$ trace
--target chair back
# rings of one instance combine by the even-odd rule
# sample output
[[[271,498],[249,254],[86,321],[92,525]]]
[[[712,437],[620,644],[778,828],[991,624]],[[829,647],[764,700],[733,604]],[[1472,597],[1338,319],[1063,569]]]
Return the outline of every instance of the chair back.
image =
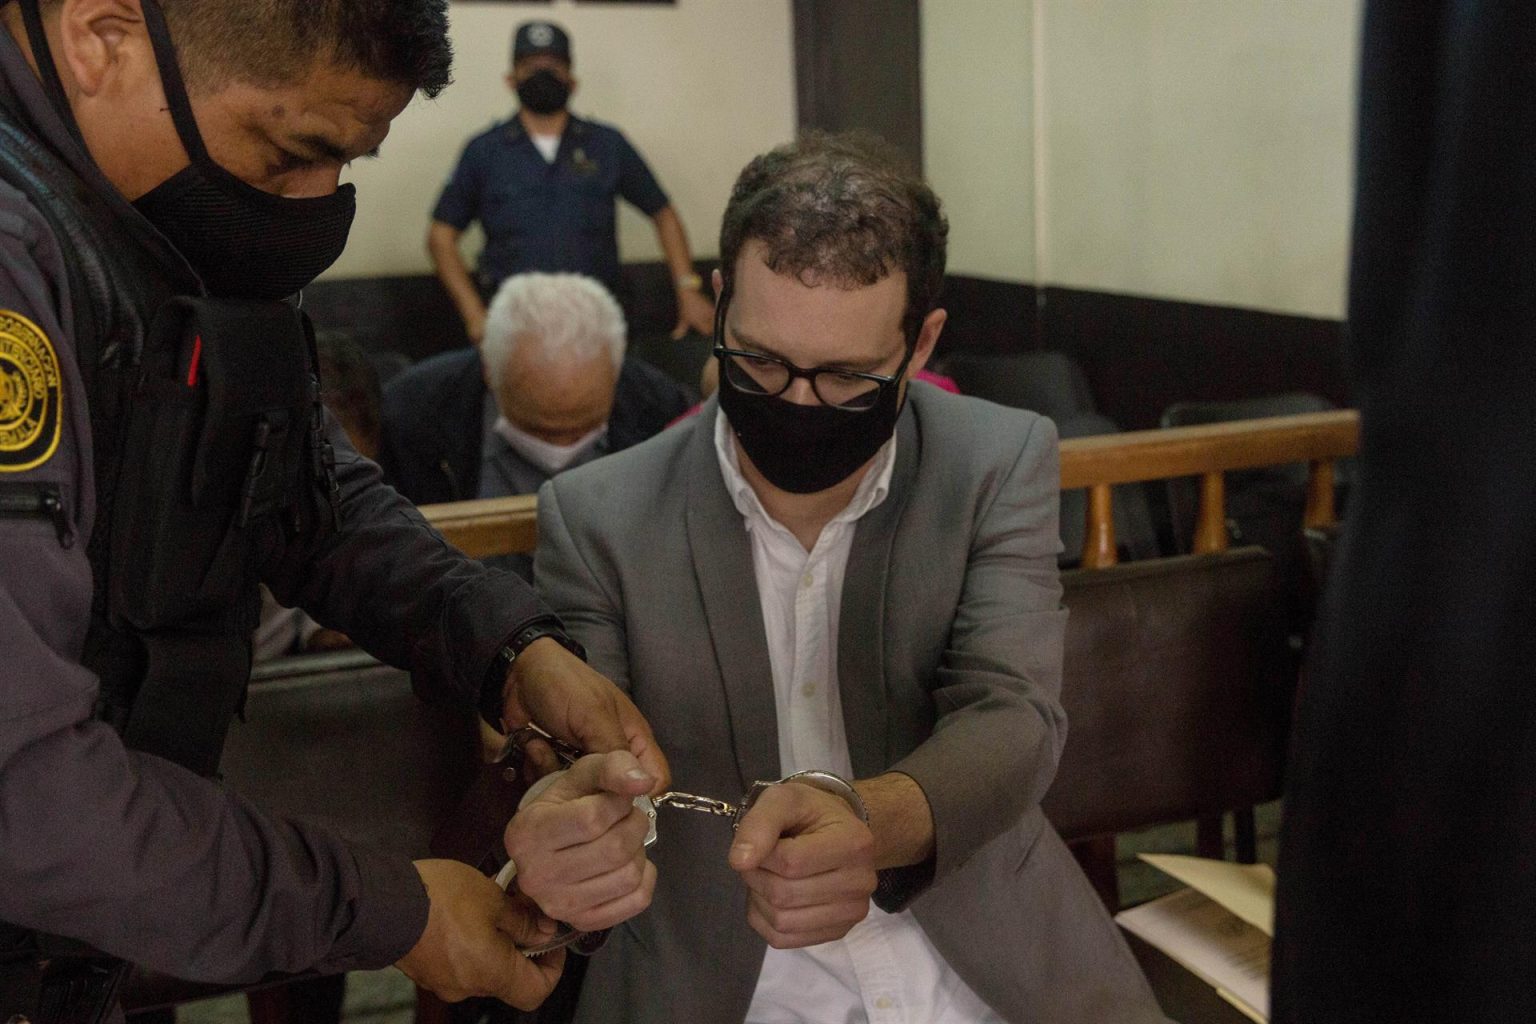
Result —
[[[945,358],[942,371],[954,379],[963,394],[981,398],[1011,407],[1028,409],[1046,416],[1060,424],[1074,416],[1096,412],[1094,400],[1085,375],[1077,363],[1064,353],[1053,351],[1038,351],[1002,355],[960,352]]]
[[[350,840],[413,857],[427,856],[430,837],[467,787],[477,766],[478,727],[472,713],[423,703],[412,692],[409,675],[352,652],[290,661],[296,672],[252,681],[243,722],[232,726],[222,766],[225,784],[275,815],[308,819],[324,824]]]
[[[1069,609],[1062,699],[1068,716],[1068,739],[1053,787],[1042,802],[1048,817],[1067,840],[1082,840],[1243,809],[1279,796],[1296,674],[1273,559],[1260,549],[1248,548],[1213,554],[1160,559],[1064,574],[1065,604]]]
[[[691,331],[679,339],[674,339],[668,334],[637,338],[630,343],[628,353],[660,370],[681,386],[690,397],[698,399],[701,374],[705,364],[713,357],[713,340],[707,336]]]
[[[466,790],[477,767],[478,731],[473,713],[424,704],[412,693],[409,674],[380,664],[358,651],[288,658],[259,666],[248,693],[244,721],[232,725],[221,768],[224,784],[274,815],[320,823],[350,840],[416,859],[429,856],[429,839]],[[261,989],[273,981],[248,986],[193,983],[137,969],[121,996],[128,1011],[146,1011],[234,991]]]

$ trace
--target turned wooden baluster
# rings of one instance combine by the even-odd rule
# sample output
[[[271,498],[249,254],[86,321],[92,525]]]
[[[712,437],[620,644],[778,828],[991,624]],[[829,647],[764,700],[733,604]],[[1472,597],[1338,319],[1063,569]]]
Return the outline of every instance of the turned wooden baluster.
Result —
[[[1196,528],[1193,540],[1194,553],[1207,553],[1225,551],[1229,546],[1229,536],[1226,518],[1224,474],[1218,471],[1201,475],[1199,485],[1199,502]]]
[[[1084,569],[1101,569],[1117,564],[1117,555],[1113,516],[1112,488],[1107,483],[1088,487],[1085,540],[1081,563]],[[1112,835],[1073,842],[1070,847],[1093,886],[1111,912],[1118,911],[1120,904],[1117,869],[1116,838]]]
[[[1117,552],[1113,517],[1112,488],[1107,484],[1099,484],[1088,488],[1087,517],[1084,546],[1081,565],[1085,568],[1096,569],[1109,567],[1117,563]]]
[[[1304,513],[1304,526],[1309,529],[1332,526],[1336,521],[1335,494],[1336,475],[1334,463],[1330,460],[1310,462]]]
[[[1230,541],[1226,519],[1224,474],[1220,471],[1203,474],[1199,481],[1199,502],[1193,548],[1196,554],[1221,552],[1228,549]],[[1224,829],[1222,816],[1218,814],[1197,819],[1197,852],[1200,857],[1221,859],[1224,854]],[[1234,813],[1240,860],[1247,847],[1253,846],[1253,817],[1250,809]]]

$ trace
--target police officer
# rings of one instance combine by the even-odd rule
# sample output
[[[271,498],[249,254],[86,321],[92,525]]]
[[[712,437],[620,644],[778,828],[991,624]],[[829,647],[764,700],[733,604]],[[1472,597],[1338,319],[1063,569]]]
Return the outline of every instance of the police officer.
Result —
[[[571,115],[567,105],[576,88],[569,35],[558,25],[542,20],[520,25],[514,35],[511,71],[506,80],[520,101],[517,113],[469,142],[434,211],[427,244],[439,276],[463,318],[468,335],[477,346],[483,336],[487,301],[505,278],[524,271],[575,272],[596,278],[617,296],[620,276],[615,196],[621,196],[652,219],[674,284],[678,314],[674,338],[691,329],[707,336],[713,329],[713,308],[695,272],[683,224],[645,162],[618,129]],[[462,232],[478,219],[487,238],[476,273],[471,276],[458,246]]]
[[[530,1007],[553,985],[560,958],[528,961],[514,949],[553,925],[464,864],[403,860],[351,844],[315,826],[273,819],[212,782],[226,730],[244,695],[259,582],[388,662],[409,668],[424,695],[478,706],[488,719],[538,722],[583,748],[614,751],[585,759],[554,796],[520,813],[507,830],[534,891],[525,893],[581,928],[606,927],[646,906],[655,875],[643,858],[644,821],[629,800],[666,780],[666,764],[634,705],[566,648],[574,647],[518,578],[485,570],[453,552],[350,446],[319,404],[312,332],[290,297],[341,252],[353,214],[352,186],[337,186],[342,166],[375,150],[414,92],[436,93],[449,80],[444,0],[18,0],[0,4],[0,923],[0,1020],[91,1021],[111,1013],[123,958],[195,981],[251,982],[269,973],[398,966],[418,983],[452,1000],[482,993]]]

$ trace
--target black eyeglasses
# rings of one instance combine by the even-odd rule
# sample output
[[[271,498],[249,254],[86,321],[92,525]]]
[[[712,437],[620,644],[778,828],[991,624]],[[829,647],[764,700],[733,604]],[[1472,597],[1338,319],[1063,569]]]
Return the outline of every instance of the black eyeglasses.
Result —
[[[886,389],[898,385],[903,378],[916,347],[908,343],[906,354],[896,372],[889,376],[834,367],[802,368],[776,356],[726,347],[724,329],[726,312],[731,296],[728,285],[723,291],[716,312],[714,330],[714,354],[720,359],[722,382],[745,394],[777,397],[787,391],[795,379],[808,379],[819,401],[830,407],[849,412],[862,412],[876,407]]]

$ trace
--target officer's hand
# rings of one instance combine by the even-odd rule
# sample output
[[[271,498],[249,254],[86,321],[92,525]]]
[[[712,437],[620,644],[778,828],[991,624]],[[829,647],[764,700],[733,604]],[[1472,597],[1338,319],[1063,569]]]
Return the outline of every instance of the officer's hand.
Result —
[[[712,301],[699,291],[690,289],[677,292],[677,300],[679,319],[672,335],[673,340],[682,339],[690,330],[707,337],[712,336],[714,328],[714,306]]]
[[[465,331],[472,343],[477,347],[481,344],[484,338],[487,315],[486,311],[483,307],[478,310],[465,315]]]
[[[654,780],[630,753],[619,751],[585,757],[551,783],[545,792],[519,810],[505,830],[506,850],[516,866],[517,887],[539,905],[545,913],[584,932],[609,928],[643,911],[650,903],[655,883],[655,868],[646,857],[644,844],[650,820],[633,806],[633,798],[651,791]]]
[[[564,963],[563,949],[532,960],[521,955],[517,946],[529,946],[554,934],[554,923],[542,917],[534,906],[506,894],[491,880],[470,866],[451,860],[423,860],[415,863],[431,901],[428,924],[418,943],[396,966],[417,985],[452,1003],[476,996],[491,996],[524,1010],[533,1010],[545,1000],[559,979]]]
[[[867,915],[870,899],[877,885],[874,839],[869,829],[842,798],[799,783],[785,783],[766,789],[742,820],[728,858],[749,889],[748,922],[774,948],[784,949],[811,946],[841,938]]]
[[[508,733],[532,721],[558,738],[592,754],[625,749],[638,758],[641,768],[653,778],[652,792],[661,793],[670,783],[670,770],[646,720],[625,693],[554,640],[547,637],[534,641],[516,658],[504,694],[503,725]]]

